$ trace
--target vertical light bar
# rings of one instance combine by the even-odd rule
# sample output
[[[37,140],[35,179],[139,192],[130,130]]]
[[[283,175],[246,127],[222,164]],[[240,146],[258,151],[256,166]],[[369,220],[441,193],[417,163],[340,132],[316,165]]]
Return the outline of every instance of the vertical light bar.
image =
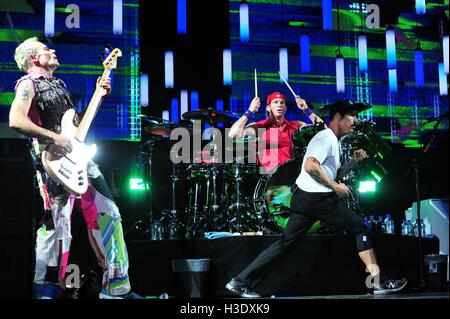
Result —
[[[192,91],[190,95],[191,103],[191,110],[195,110],[199,109],[199,96],[198,92],[194,91]]]
[[[323,30],[331,30],[332,28],[333,21],[332,14],[332,0],[322,0],[323,23]]]
[[[55,15],[55,0],[46,0],[45,3],[45,23],[44,32],[46,37],[52,36],[54,35]]]
[[[443,57],[444,71],[447,76],[449,73],[449,35],[444,35],[442,41],[443,53]]]
[[[224,49],[223,52],[223,81],[224,85],[231,85],[232,83],[232,54],[230,49]]]
[[[396,50],[395,35],[395,31],[390,27],[389,26],[386,30],[386,43],[387,61],[387,65],[389,70],[394,69],[396,69]]]
[[[337,93],[341,93],[345,92],[345,74],[344,61],[344,57],[340,54],[339,53],[336,57],[336,89]]]
[[[123,28],[123,4],[122,0],[114,0],[113,3],[113,33],[118,35],[122,34]]]
[[[447,96],[448,94],[448,90],[447,75],[445,74],[445,70],[444,63],[440,62],[439,65],[438,69],[439,73],[439,81],[440,95],[443,96]]]
[[[220,99],[218,100],[216,100],[216,110],[223,111],[224,109],[224,101]]]
[[[359,67],[359,71],[362,73],[366,73],[368,70],[368,64],[367,43],[367,39],[366,35],[359,35],[358,38],[358,51]]]
[[[418,14],[425,14],[426,12],[426,1],[424,0],[415,0],[415,6],[417,15]]]
[[[174,61],[173,52],[171,51],[166,51],[165,54],[165,87],[168,88],[173,88],[174,86]]]
[[[170,121],[170,112],[167,110],[163,110],[162,115],[162,119],[165,121]]]
[[[249,40],[249,14],[248,5],[246,1],[241,1],[239,8],[240,24],[240,41],[243,42],[248,42]]]
[[[301,61],[301,72],[304,73],[310,73],[310,40],[309,35],[303,33],[300,37],[300,41]]]
[[[141,106],[148,106],[149,104],[149,87],[148,74],[141,74],[140,81],[140,102]]]
[[[171,122],[176,123],[178,123],[179,119],[179,103],[178,99],[174,98],[172,98],[171,101],[171,112],[170,112],[172,117],[171,118]]]
[[[184,113],[188,111],[188,91],[186,90],[181,90],[180,95],[180,114],[183,115]]]
[[[187,13],[186,0],[177,0],[177,30],[178,34],[186,34],[187,32]]]
[[[284,83],[284,82],[281,77],[282,75],[288,82],[288,52],[287,48],[283,47],[282,46],[279,50],[279,67],[281,75],[280,78],[280,83]]]
[[[389,79],[389,92],[393,93],[398,91],[397,83],[397,73],[396,69],[390,69],[389,71],[388,69]]]
[[[414,54],[415,66],[415,75],[416,87],[424,87],[424,71],[423,56],[423,52],[421,48],[417,47],[415,50]]]

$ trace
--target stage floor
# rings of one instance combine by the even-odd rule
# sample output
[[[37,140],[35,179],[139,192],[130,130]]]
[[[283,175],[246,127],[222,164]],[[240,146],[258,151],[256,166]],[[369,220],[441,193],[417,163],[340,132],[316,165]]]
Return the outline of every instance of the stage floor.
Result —
[[[355,295],[352,294],[348,295],[340,295],[306,296],[301,296],[281,297],[261,298],[262,299],[299,299],[303,300],[320,299],[363,299],[367,300],[374,299],[372,300],[395,299],[449,299],[449,291],[445,292],[433,292],[411,293],[402,293],[386,295],[357,294]]]
[[[277,240],[279,236],[235,236],[216,239],[167,240],[157,241],[146,240],[127,242],[130,260],[129,272],[132,289],[143,296],[158,296],[166,292],[169,296],[189,297],[189,290],[185,282],[195,281],[204,288],[205,297],[215,298],[228,296],[225,287],[226,282],[238,273],[265,248]],[[295,249],[287,254],[278,262],[272,265],[262,283],[254,289],[263,296],[277,295],[286,298],[319,298],[340,298],[356,296],[360,298],[383,298],[372,296],[366,296],[365,280],[367,276],[364,265],[357,255],[354,236],[340,235],[312,235],[306,237]],[[413,289],[419,287],[418,239],[413,237],[405,237],[397,235],[374,235],[373,239],[379,264],[383,272],[398,276],[406,277],[408,281],[406,292],[415,293]],[[180,273],[172,271],[172,259],[202,259],[210,259],[211,269],[206,273]],[[435,238],[423,238],[423,254],[439,254],[439,240]],[[431,296],[420,294],[411,295],[411,299],[414,296]]]

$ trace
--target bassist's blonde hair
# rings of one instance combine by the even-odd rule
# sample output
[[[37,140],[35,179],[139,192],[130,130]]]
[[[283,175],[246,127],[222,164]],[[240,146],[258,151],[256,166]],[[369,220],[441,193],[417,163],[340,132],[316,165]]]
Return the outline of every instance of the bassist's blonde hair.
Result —
[[[36,54],[37,54],[38,50],[37,45],[35,45],[39,42],[37,38],[38,37],[33,37],[27,39],[23,42],[16,48],[14,58],[16,62],[18,67],[21,71],[26,72],[31,67],[31,63],[29,59],[29,55]]]

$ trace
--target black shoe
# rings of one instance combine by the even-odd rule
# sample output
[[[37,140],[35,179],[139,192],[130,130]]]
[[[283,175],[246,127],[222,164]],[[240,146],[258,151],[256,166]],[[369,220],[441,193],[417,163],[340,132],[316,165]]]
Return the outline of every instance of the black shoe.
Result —
[[[244,283],[237,278],[233,278],[226,284],[226,288],[231,294],[239,296],[245,298],[258,298],[262,296],[257,293],[252,291],[248,288],[246,287]]]
[[[390,294],[398,292],[404,288],[407,284],[407,279],[405,278],[401,278],[399,279],[389,279],[382,281],[382,282],[379,287],[374,288],[373,293],[375,295],[379,295]]]

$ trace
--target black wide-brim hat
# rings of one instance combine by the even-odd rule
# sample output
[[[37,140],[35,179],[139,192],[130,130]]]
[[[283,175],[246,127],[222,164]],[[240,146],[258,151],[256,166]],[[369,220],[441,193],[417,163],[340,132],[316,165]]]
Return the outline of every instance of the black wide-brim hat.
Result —
[[[348,111],[350,112],[355,111],[358,113],[366,110],[371,108],[372,106],[366,103],[362,102],[353,102],[350,100],[340,100],[333,103],[322,106],[319,110],[320,112],[325,113],[333,113],[341,111]]]

